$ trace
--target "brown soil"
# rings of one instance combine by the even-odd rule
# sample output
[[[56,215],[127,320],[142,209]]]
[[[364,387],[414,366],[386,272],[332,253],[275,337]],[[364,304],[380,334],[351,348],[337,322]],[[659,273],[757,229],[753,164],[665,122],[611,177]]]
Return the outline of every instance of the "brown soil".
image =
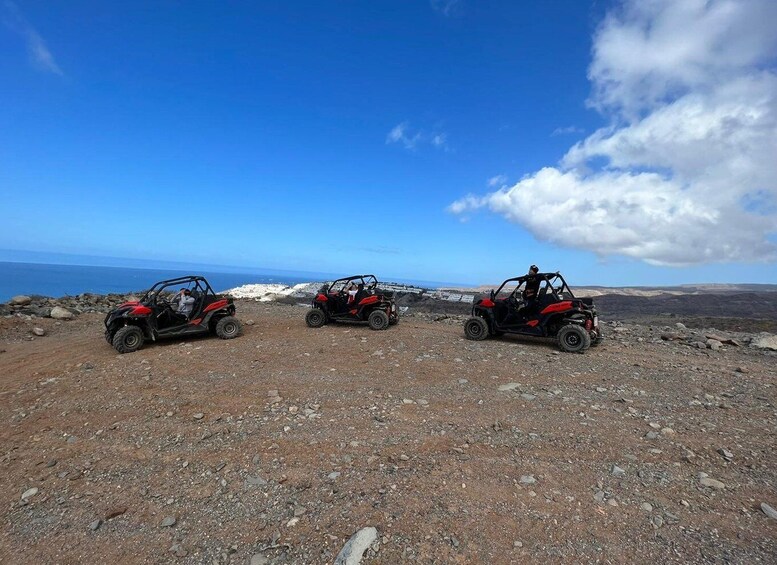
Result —
[[[240,301],[240,318],[257,320],[236,340],[205,339],[149,344],[135,354],[119,355],[102,339],[101,315],[85,314],[72,321],[0,319],[1,515],[0,560],[4,563],[246,563],[257,553],[276,563],[331,563],[351,534],[368,525],[378,528],[380,541],[362,562],[392,564],[414,560],[421,563],[632,562],[772,562],[777,554],[777,523],[759,509],[763,501],[777,508],[777,396],[773,385],[776,355],[733,346],[714,353],[660,340],[650,327],[633,325],[584,355],[559,353],[552,343],[502,338],[479,342],[465,341],[460,324],[409,318],[381,333],[362,326],[332,325],[316,330],[305,327],[301,307]],[[699,471],[726,484],[722,490],[699,485]],[[45,328],[48,335],[30,340],[33,324]],[[34,487],[39,492],[22,502],[22,493]],[[734,455],[730,462],[717,452],[723,447]],[[173,527],[160,526],[165,517],[176,517]],[[500,384],[519,383],[513,390],[499,391]],[[613,464],[625,470],[623,478],[612,474]]]

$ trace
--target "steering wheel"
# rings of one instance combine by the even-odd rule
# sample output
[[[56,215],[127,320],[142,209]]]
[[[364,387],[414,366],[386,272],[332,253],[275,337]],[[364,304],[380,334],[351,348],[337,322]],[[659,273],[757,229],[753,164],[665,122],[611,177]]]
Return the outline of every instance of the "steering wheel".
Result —
[[[165,312],[169,310],[175,312],[171,302],[166,299],[161,295],[157,295],[156,302],[157,306],[161,306],[162,310],[157,314],[157,318],[162,316]]]

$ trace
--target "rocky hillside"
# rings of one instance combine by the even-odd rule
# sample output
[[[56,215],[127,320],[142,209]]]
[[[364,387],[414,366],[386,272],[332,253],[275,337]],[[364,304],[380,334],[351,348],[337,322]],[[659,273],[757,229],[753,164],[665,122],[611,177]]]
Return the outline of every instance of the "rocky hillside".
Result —
[[[767,563],[777,554],[777,458],[774,335],[695,328],[682,316],[659,323],[606,322],[607,341],[583,354],[561,354],[552,342],[505,337],[476,343],[463,339],[459,316],[409,311],[395,327],[379,332],[352,325],[330,325],[314,330],[304,326],[302,306],[240,300],[237,313],[244,323],[243,335],[235,340],[204,339],[148,344],[134,354],[119,355],[102,339],[102,314],[84,312],[71,319],[38,318],[26,313],[0,319],[0,460],[3,534],[0,538],[0,561],[5,563],[162,562],[238,564],[330,564],[350,553],[353,564],[578,562]]]

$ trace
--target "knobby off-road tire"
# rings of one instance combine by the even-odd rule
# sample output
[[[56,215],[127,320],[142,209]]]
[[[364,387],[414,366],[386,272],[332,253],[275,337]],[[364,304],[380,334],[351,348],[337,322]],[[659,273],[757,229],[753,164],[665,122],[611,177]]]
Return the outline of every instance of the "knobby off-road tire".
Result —
[[[560,349],[566,352],[577,352],[581,353],[588,349],[591,345],[591,339],[589,333],[582,327],[574,324],[570,324],[561,328],[558,334],[557,338]]]
[[[226,316],[218,320],[215,327],[215,332],[218,337],[222,339],[231,339],[236,337],[240,334],[241,328],[239,321],[235,318],[231,316]]]
[[[374,330],[382,330],[386,329],[389,325],[389,317],[384,311],[380,310],[375,310],[369,314],[368,321],[369,327]]]
[[[313,328],[318,328],[323,326],[326,322],[326,313],[322,310],[318,308],[313,308],[306,313],[305,317],[305,321],[307,326]]]
[[[464,332],[467,339],[474,340],[483,340],[489,336],[489,331],[487,322],[483,318],[477,317],[472,317],[465,321],[464,326]]]
[[[139,349],[144,344],[144,336],[142,330],[135,326],[125,326],[116,331],[113,337],[112,342],[113,347],[120,353],[130,353]]]

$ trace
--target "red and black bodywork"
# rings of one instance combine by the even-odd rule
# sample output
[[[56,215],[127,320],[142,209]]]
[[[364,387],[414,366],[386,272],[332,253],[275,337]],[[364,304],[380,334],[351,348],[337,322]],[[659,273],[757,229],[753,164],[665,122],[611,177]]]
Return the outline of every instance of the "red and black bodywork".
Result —
[[[239,322],[234,318],[235,306],[232,299],[217,295],[204,277],[198,276],[187,276],[157,282],[147,291],[139,301],[126,302],[108,313],[104,321],[106,340],[122,353],[136,350],[146,341],[155,341],[160,338],[207,334],[214,333],[224,338],[236,337],[240,330]],[[191,312],[188,316],[177,312],[175,305],[176,293],[181,288],[187,288],[194,301]],[[140,333],[134,330],[121,330],[128,327],[138,328]],[[122,336],[128,336],[126,339],[116,340]]]
[[[306,315],[306,323],[311,327],[319,327],[331,321],[364,322],[368,323],[372,329],[385,329],[390,325],[398,324],[398,314],[392,291],[378,288],[379,283],[375,275],[354,275],[336,280],[330,284],[324,284],[313,299],[312,308]],[[353,284],[357,288],[356,294],[352,296],[347,291]]]
[[[557,339],[562,350],[582,352],[592,345],[598,345],[603,339],[597,312],[591,298],[576,298],[560,273],[537,273],[505,280],[497,290],[476,300],[472,310],[472,317],[465,322],[465,334],[467,338],[479,340],[491,336],[499,336],[507,333]]]

